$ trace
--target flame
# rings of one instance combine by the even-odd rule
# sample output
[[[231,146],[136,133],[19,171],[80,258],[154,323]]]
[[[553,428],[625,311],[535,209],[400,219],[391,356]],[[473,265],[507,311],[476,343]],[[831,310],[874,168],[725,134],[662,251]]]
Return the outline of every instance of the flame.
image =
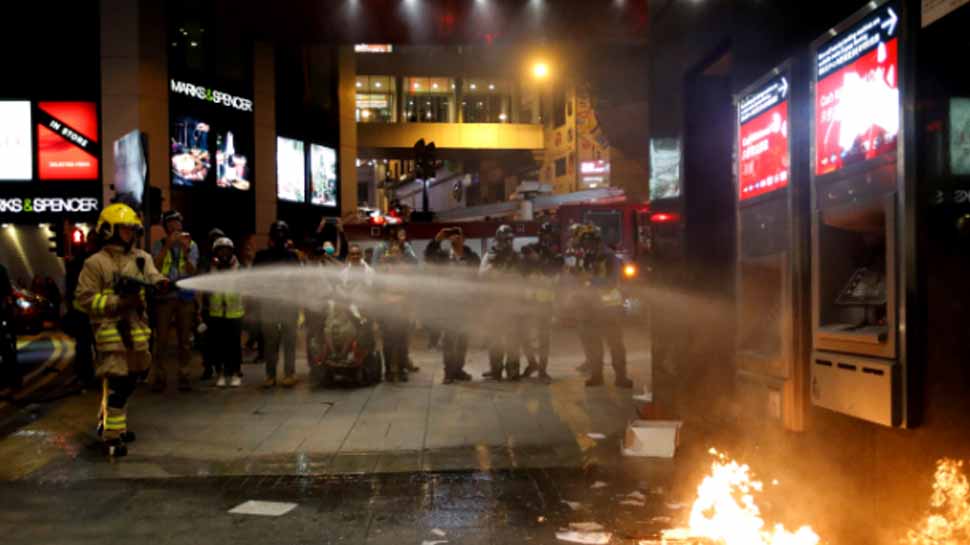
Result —
[[[668,530],[663,533],[665,539],[680,540],[702,539],[725,545],[817,545],[820,537],[808,526],[803,526],[792,533],[779,523],[767,529],[755,500],[755,494],[762,491],[764,485],[759,481],[752,479],[749,466],[740,464],[711,448],[709,452],[716,458],[711,467],[711,472],[698,487],[698,495],[692,507],[687,528]]]
[[[943,459],[938,462],[930,503],[931,509],[919,529],[910,531],[903,543],[911,545],[954,545],[970,543],[970,484],[963,470],[963,462],[950,459]]]

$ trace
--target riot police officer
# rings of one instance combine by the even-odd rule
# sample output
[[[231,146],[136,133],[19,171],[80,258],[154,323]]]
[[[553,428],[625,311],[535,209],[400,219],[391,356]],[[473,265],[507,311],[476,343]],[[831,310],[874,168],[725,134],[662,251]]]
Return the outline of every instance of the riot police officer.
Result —
[[[530,377],[533,373],[538,372],[538,378],[547,384],[552,381],[547,372],[550,344],[550,336],[556,298],[556,291],[564,264],[563,257],[559,250],[559,232],[554,224],[547,222],[540,225],[538,242],[522,247],[522,272],[529,283],[529,300],[537,309],[533,323],[538,342],[538,358],[529,340],[522,344],[530,363],[524,373],[524,377]]]
[[[603,385],[604,349],[604,341],[611,352],[611,361],[615,374],[615,386],[625,388],[632,388],[633,384],[627,375],[626,350],[623,342],[621,321],[623,302],[618,286],[620,266],[617,256],[604,246],[599,226],[588,224],[577,231],[578,250],[574,272],[580,288],[577,309],[584,309],[578,313],[578,328],[591,374],[585,385],[590,387]]]
[[[521,320],[500,320],[496,322],[497,335],[490,344],[489,353],[490,370],[483,375],[487,378],[501,380],[503,368],[507,379],[514,381],[520,379],[520,354],[522,347]],[[482,258],[479,273],[483,278],[494,280],[500,278],[504,275],[510,276],[520,271],[520,259],[514,248],[514,232],[510,225],[501,225],[496,231],[494,244]]]

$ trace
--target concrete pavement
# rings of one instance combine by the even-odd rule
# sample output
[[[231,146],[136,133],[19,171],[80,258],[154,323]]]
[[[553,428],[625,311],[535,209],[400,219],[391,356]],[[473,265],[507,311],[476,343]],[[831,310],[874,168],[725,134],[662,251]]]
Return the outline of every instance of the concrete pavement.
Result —
[[[298,375],[305,380],[294,389],[261,390],[262,368],[244,364],[245,386],[239,389],[219,389],[199,384],[194,392],[153,394],[140,387],[132,402],[129,423],[139,436],[127,458],[107,464],[98,451],[92,425],[98,401],[97,392],[88,392],[51,404],[35,407],[20,416],[26,424],[0,441],[0,458],[9,461],[0,468],[0,479],[66,482],[73,480],[256,475],[313,475],[556,467],[581,467],[600,457],[615,457],[624,425],[635,415],[630,392],[609,386],[587,390],[576,368],[582,361],[582,351],[572,331],[557,332],[549,372],[555,379],[551,386],[528,380],[517,383],[483,382],[478,378],[487,367],[487,353],[479,347],[470,352],[467,370],[477,378],[475,382],[442,386],[441,353],[422,349],[426,341],[416,338],[413,359],[423,369],[409,383],[356,389],[317,389],[306,383],[306,358],[298,358]],[[640,390],[649,374],[649,347],[645,338],[633,329],[626,332],[631,373]],[[598,443],[586,436],[590,431],[607,435]]]

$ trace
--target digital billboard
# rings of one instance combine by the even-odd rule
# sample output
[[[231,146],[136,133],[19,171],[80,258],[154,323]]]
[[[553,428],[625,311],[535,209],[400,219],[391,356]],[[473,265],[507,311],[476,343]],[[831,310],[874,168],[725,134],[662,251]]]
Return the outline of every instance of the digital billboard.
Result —
[[[32,147],[31,118],[31,106],[29,101],[0,101],[0,180],[11,180],[28,181],[32,179],[33,171],[32,164],[33,160]]]
[[[98,121],[97,108],[95,102],[38,102],[36,111],[37,139],[38,176],[40,180],[97,180],[99,173],[98,158],[100,154],[98,143]]]
[[[170,162],[172,186],[184,188],[211,188],[230,191],[248,191],[252,188],[254,168],[253,101],[225,88],[172,77],[169,88],[170,116],[171,121]]]
[[[771,79],[742,98],[739,103],[738,163],[738,200],[743,201],[786,187],[790,176],[789,130],[789,87],[786,75],[780,75]]]
[[[310,148],[311,188],[311,205],[334,207],[338,205],[337,167],[336,151],[332,148],[312,143]]]
[[[849,165],[858,164],[895,151],[900,122],[898,43],[899,16],[891,3],[875,10],[850,28],[818,48],[816,52],[815,127],[815,174],[819,176],[835,172]]]
[[[277,199],[292,202],[304,203],[306,199],[306,171],[305,167],[306,161],[303,141],[281,137],[277,137]]]
[[[970,175],[970,98],[951,98],[949,112],[949,154],[951,174],[961,176]]]
[[[246,150],[237,145],[237,139],[231,129],[217,134],[216,169],[216,186],[220,188],[247,191],[251,188],[251,169],[248,158],[253,150]]]
[[[650,140],[650,178],[649,183],[650,199],[655,200],[680,197],[681,189],[680,179],[681,157],[681,151],[680,140],[676,138],[656,138]]]
[[[124,135],[113,143],[113,154],[115,166],[114,179],[113,183],[115,191],[118,196],[126,196],[130,202],[140,207],[142,203],[147,173],[147,164],[142,141],[142,132],[135,130]]]

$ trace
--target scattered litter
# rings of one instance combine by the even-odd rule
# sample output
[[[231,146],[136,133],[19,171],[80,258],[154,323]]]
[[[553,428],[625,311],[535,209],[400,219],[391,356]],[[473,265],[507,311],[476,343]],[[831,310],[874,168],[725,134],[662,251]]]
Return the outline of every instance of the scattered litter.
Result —
[[[582,505],[580,502],[576,502],[563,500],[563,503],[567,504],[573,511],[576,511],[582,509]]]
[[[631,397],[635,400],[647,403],[653,403],[653,397],[652,392],[648,391],[645,386],[643,393],[634,395]]]
[[[597,481],[589,488],[594,489],[605,488],[608,484],[602,481]]]
[[[642,492],[638,491],[634,491],[627,495],[627,498],[631,498],[630,499],[643,501],[647,498],[646,497]]]
[[[601,524],[594,522],[578,522],[569,524],[569,529],[577,531],[581,531],[590,532],[601,531],[605,529]]]
[[[672,518],[668,516],[655,516],[650,519],[651,524],[652,523],[657,523],[666,524],[671,522]]]
[[[436,528],[431,530],[431,533],[439,537],[445,537],[447,533],[440,529]]]
[[[671,510],[681,510],[687,507],[687,504],[683,503],[668,503],[667,502],[666,507]]]
[[[620,505],[629,506],[644,507],[646,502],[630,499],[619,501]]]
[[[627,427],[621,450],[624,456],[639,457],[650,457],[673,458],[679,441],[679,430],[682,423],[678,421],[650,420],[633,420]]]
[[[602,440],[606,438],[606,435],[601,433],[588,433],[586,434],[590,439],[597,440]]]
[[[231,514],[267,516],[281,516],[286,514],[296,508],[299,505],[295,503],[263,501],[255,500],[249,500],[227,511]]]
[[[444,544],[449,542],[445,540],[435,540],[431,541],[427,540],[423,540],[425,541],[422,541],[422,545],[439,545]]]
[[[612,534],[608,532],[589,532],[567,531],[561,531],[556,533],[556,538],[562,541],[587,545],[606,545],[611,541]]]

